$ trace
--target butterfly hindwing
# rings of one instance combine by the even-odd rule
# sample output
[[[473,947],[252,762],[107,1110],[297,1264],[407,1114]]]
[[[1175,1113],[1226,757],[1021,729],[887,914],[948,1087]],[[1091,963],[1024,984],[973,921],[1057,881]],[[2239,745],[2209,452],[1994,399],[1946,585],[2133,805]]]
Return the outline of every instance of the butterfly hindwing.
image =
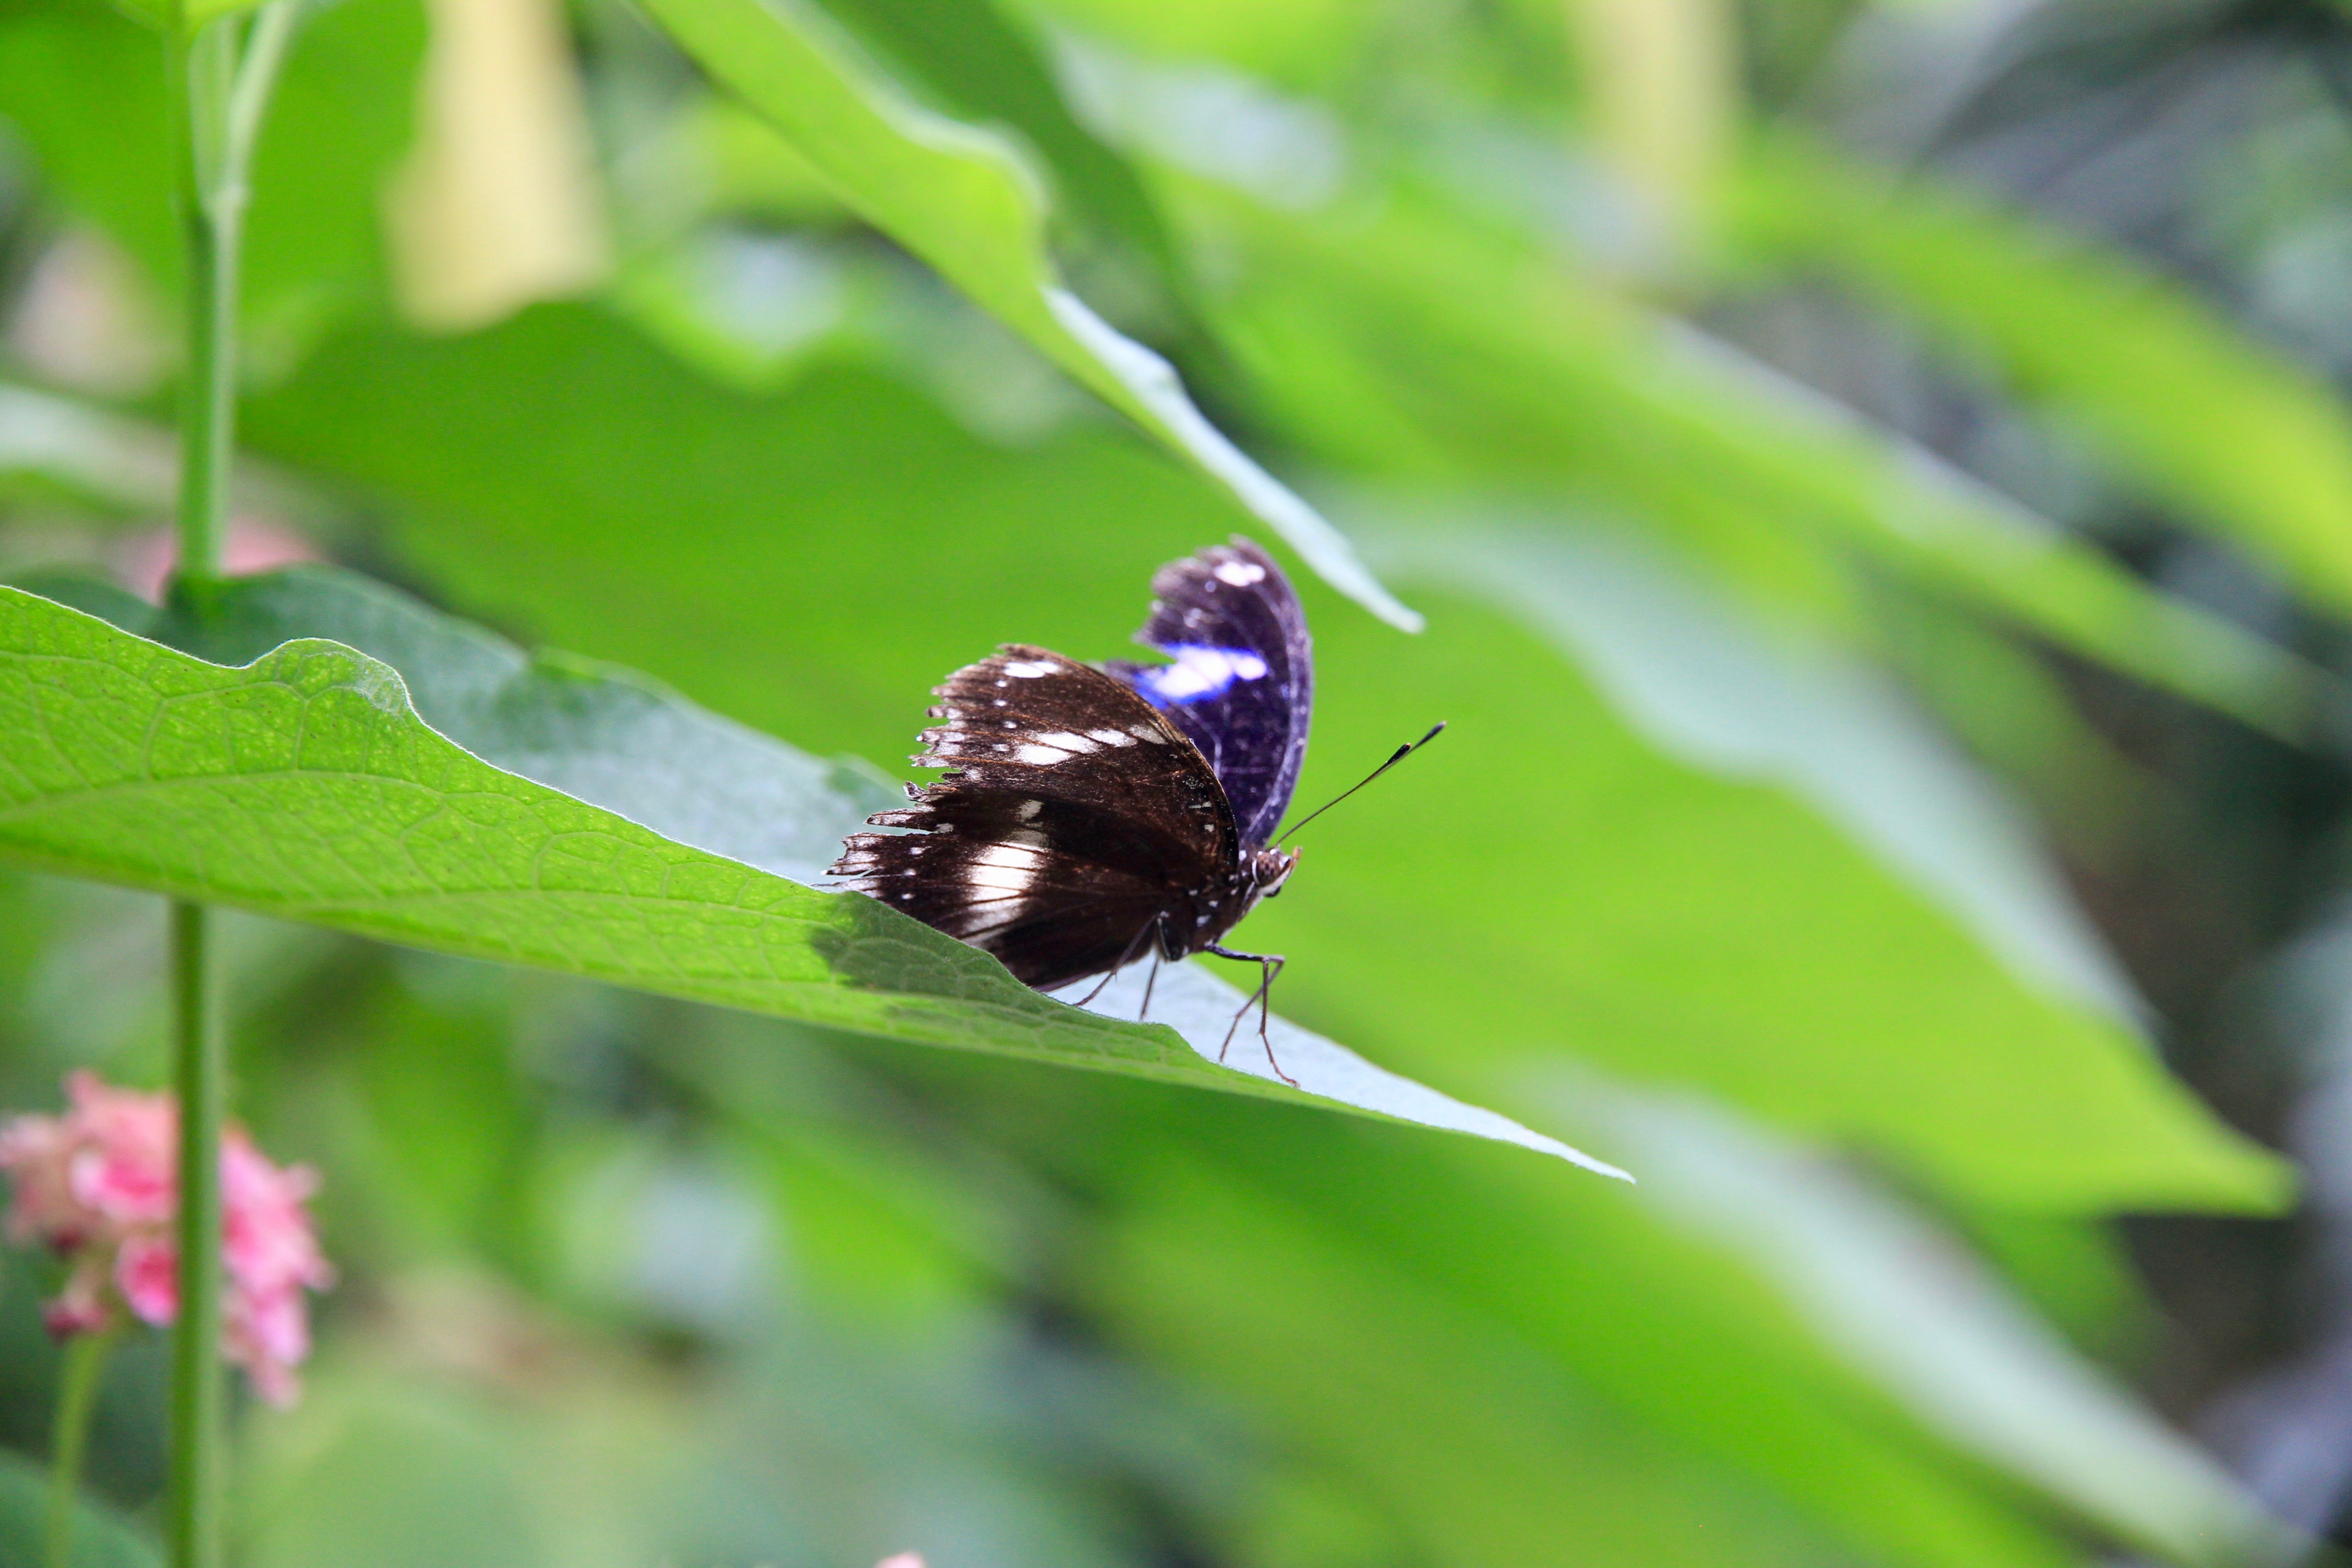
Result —
[[[876,815],[871,823],[910,832],[852,835],[834,873],[894,908],[996,954],[1022,981],[1044,990],[1114,968],[1143,952],[1157,922],[1194,889],[1231,879],[1239,847],[1223,789],[1196,747],[1130,686],[1044,648],[1015,645],[955,673],[942,688],[918,764],[950,770],[903,808]]]
[[[1167,666],[1117,662],[1107,667],[1163,714],[1202,752],[1224,789],[1243,845],[1262,845],[1272,839],[1295,790],[1306,747],[1312,705],[1311,644],[1297,596],[1276,563],[1254,542],[1238,538],[1162,567],[1152,581],[1152,610],[1135,639],[1170,657]]]

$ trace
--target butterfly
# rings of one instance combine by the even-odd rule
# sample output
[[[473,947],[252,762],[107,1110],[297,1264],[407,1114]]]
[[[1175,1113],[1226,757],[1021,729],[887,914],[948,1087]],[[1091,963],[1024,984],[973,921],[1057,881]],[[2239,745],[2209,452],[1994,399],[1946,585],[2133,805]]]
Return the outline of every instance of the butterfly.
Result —
[[[1255,543],[1238,537],[1164,566],[1152,578],[1153,604],[1135,640],[1166,656],[1166,664],[1111,661],[1096,668],[1035,646],[1008,645],[939,686],[917,766],[948,770],[938,784],[905,786],[910,805],[873,815],[868,826],[902,831],[850,835],[831,874],[848,886],[994,955],[1022,982],[1045,992],[1102,975],[1087,1002],[1119,971],[1149,955],[1156,965],[1202,952],[1260,965],[1259,986],[1234,1017],[1234,1028],[1255,1004],[1264,1041],[1271,986],[1286,958],[1227,948],[1220,940],[1263,900],[1280,893],[1298,858],[1276,842],[1306,754],[1312,704],[1312,647],[1298,597],[1275,561]]]

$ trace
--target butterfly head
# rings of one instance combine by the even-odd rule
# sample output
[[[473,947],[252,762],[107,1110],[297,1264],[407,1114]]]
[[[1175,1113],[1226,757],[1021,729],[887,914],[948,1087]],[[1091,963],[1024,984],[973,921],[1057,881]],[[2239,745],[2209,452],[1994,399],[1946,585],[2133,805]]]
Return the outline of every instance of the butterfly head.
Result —
[[[1278,894],[1297,863],[1299,851],[1274,846],[1265,846],[1255,849],[1249,865],[1254,899],[1270,898]]]

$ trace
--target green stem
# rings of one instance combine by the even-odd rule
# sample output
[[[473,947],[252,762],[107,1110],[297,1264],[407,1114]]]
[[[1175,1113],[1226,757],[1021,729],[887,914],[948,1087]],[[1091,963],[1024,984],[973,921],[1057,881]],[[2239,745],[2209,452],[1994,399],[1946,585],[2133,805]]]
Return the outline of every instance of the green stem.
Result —
[[[167,49],[174,136],[175,193],[186,268],[185,386],[181,421],[180,575],[184,584],[198,587],[219,578],[227,517],[236,408],[236,314],[240,250],[251,159],[264,113],[299,13],[298,0],[269,0],[245,31],[242,17],[219,18],[191,32],[182,25],[169,29]]]
[[[235,412],[236,282],[241,210],[218,199],[237,34],[235,21],[216,20],[191,36],[175,16],[168,27],[167,58],[174,132],[175,195],[185,267],[185,362],[180,437],[179,573],[184,579],[200,584],[218,577],[226,512]]]
[[[112,1325],[96,1331],[77,1335],[68,1344],[52,1433],[52,1454],[44,1559],[47,1568],[70,1568],[80,1476],[89,1427],[107,1356],[118,1331]]]
[[[238,259],[249,167],[263,113],[292,34],[299,0],[269,0],[250,23],[232,16],[191,28],[183,0],[168,8],[166,50],[177,206],[184,247],[186,293],[185,379],[181,418],[178,594],[198,599],[220,578],[235,440]],[[173,1332],[170,1427],[172,1461],[167,1533],[171,1568],[219,1568],[223,1450],[221,1131],[226,1097],[226,1068],[208,911],[200,904],[174,903],[172,917],[175,1017],[174,1079],[180,1109],[177,1315]]]
[[[226,1064],[213,965],[209,911],[200,904],[174,903],[172,922],[176,1021],[174,1071],[180,1107],[178,1247],[178,1310],[173,1331],[170,1428],[173,1458],[167,1530],[172,1568],[219,1568],[221,1418],[225,1392],[221,1352],[221,1130],[226,1100]]]

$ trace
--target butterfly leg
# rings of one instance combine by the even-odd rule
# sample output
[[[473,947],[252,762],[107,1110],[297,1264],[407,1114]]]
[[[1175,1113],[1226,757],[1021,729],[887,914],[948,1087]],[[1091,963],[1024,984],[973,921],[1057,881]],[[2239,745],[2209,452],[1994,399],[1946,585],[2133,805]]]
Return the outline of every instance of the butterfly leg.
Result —
[[[1120,972],[1136,958],[1139,948],[1146,939],[1156,936],[1159,927],[1156,918],[1153,922],[1145,926],[1104,976],[1087,994],[1073,1005],[1083,1007],[1092,1003]],[[1145,1002],[1148,1007],[1149,986]]]
[[[1147,985],[1138,1016],[1138,1023],[1146,1021],[1153,991],[1164,952],[1164,947],[1156,941],[1153,945],[1152,965],[1147,979]],[[1160,922],[1156,920],[1154,923],[1154,931],[1156,935]]]
[[[1259,1008],[1261,1042],[1273,1072],[1284,1082],[1298,1088],[1298,1082],[1282,1070],[1272,1050],[1269,1033],[1270,993],[1272,984],[1286,963],[1286,956],[1241,952],[1211,942],[1203,950],[1214,955],[1236,961],[1254,962],[1261,965],[1261,982],[1256,991],[1236,1013],[1219,1052],[1219,1060],[1223,1060],[1238,1025],[1254,1005]]]

